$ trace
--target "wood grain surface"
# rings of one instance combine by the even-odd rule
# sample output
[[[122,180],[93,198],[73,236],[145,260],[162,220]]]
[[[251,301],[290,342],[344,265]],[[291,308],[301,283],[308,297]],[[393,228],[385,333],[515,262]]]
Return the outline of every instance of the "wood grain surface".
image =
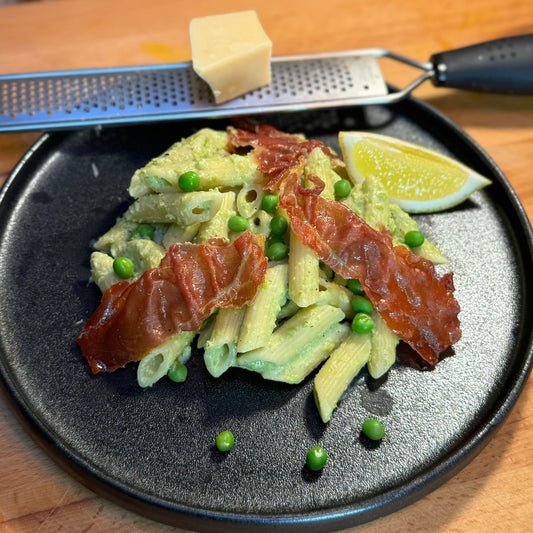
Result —
[[[425,62],[432,53],[477,42],[522,33],[533,33],[533,5],[530,0],[515,1],[485,0],[434,2],[424,0],[374,1],[348,0],[306,0],[255,2],[233,0],[230,7],[211,0],[184,2],[169,0],[67,0],[29,3],[0,7],[0,74],[46,70],[164,63],[190,60],[188,25],[192,17],[255,8],[265,29],[273,41],[275,55],[375,47],[382,47]],[[533,387],[530,379],[507,419],[490,443],[466,468],[434,492],[410,506],[378,520],[349,530],[353,533],[402,532],[533,532]],[[91,532],[157,533],[180,531],[145,519],[120,508],[83,487],[48,458],[24,430],[4,396],[0,395],[0,533]],[[427,82],[414,93],[437,108],[464,129],[488,152],[513,185],[529,216],[533,218],[533,96],[514,97],[476,94],[435,88]],[[0,134],[0,184],[39,135],[38,133]],[[387,65],[383,68],[389,81],[399,85],[413,77],[412,71]]]

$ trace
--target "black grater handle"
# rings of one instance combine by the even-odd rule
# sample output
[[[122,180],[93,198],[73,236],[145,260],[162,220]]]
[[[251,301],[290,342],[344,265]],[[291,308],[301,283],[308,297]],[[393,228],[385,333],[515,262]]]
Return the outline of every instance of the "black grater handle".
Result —
[[[435,70],[434,85],[438,86],[484,92],[523,95],[533,94],[533,34],[525,34],[481,43],[449,51],[434,54],[431,58]]]

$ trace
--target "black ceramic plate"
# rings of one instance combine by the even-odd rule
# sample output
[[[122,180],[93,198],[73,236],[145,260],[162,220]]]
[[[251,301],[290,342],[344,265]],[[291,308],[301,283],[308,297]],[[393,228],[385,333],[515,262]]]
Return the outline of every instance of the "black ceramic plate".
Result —
[[[137,388],[135,365],[111,374],[92,376],[75,343],[83,323],[98,305],[99,293],[88,281],[90,241],[105,231],[129,203],[125,190],[133,171],[174,141],[206,124],[195,122],[45,134],[20,163],[2,190],[0,209],[0,367],[4,385],[33,432],[57,461],[92,489],[134,511],[165,523],[205,531],[293,530],[320,531],[335,530],[365,522],[409,504],[447,480],[482,448],[514,403],[526,379],[532,360],[532,277],[532,235],[526,216],[509,184],[486,154],[453,124],[427,106],[411,99],[394,108],[377,107],[289,114],[265,119],[287,131],[301,131],[336,147],[340,129],[369,129],[417,142],[456,157],[492,179],[495,183],[452,211],[418,217],[422,230],[445,252],[455,273],[456,294],[460,303],[463,335],[454,352],[432,371],[421,371],[397,364],[379,384],[363,373],[355,380],[328,425],[320,423],[312,397],[312,379],[296,387],[265,381],[255,374],[232,370],[217,379],[208,376],[199,353],[192,356],[187,382],[177,385],[163,379],[150,391]],[[360,436],[361,422],[370,415],[382,419],[387,433],[380,445],[372,446]],[[304,467],[306,451],[316,444],[328,450],[330,460],[322,472],[313,474]],[[231,453],[221,454],[213,447],[217,433],[228,428],[235,434],[236,443]],[[207,122],[214,128],[224,128],[226,122]]]

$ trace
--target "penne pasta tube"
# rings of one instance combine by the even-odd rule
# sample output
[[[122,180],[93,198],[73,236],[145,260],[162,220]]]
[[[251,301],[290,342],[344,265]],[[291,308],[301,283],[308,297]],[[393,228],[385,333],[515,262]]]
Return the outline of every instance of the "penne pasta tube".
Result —
[[[362,218],[372,227],[378,231],[382,231],[383,229],[387,228],[389,220],[389,208],[390,204],[388,196],[384,188],[380,182],[371,175],[362,183],[362,190],[365,200]]]
[[[313,393],[318,411],[323,422],[328,422],[341,397],[355,377],[369,360],[371,347],[371,339],[369,334],[355,334],[350,332],[330,355],[315,377],[313,383]]]
[[[288,318],[294,315],[300,308],[300,307],[296,305],[293,301],[289,299],[282,307],[279,312],[277,318],[278,322],[286,318]]]
[[[247,306],[242,323],[237,344],[238,353],[246,352],[267,345],[276,325],[276,320],[287,298],[288,266],[285,262],[267,268],[265,279],[258,291],[252,303]]]
[[[219,208],[212,218],[201,224],[200,227],[197,238],[198,243],[203,243],[212,238],[220,238],[228,240],[229,232],[228,223],[228,219],[232,216],[236,214],[235,207],[235,193],[231,191],[222,193],[222,200]]]
[[[138,278],[147,270],[157,267],[165,254],[165,250],[155,242],[147,239],[138,239],[133,241],[121,242],[114,251],[116,255],[126,257],[132,260],[134,267],[134,272],[130,279],[132,281]],[[113,265],[114,261],[114,257],[98,251],[94,251],[90,257],[90,263],[91,275],[93,280],[103,293],[112,285],[122,280],[115,273]]]
[[[132,177],[128,191],[132,197],[136,198],[171,188],[178,190],[179,175],[192,170],[197,173],[200,179],[199,190],[208,190],[216,187],[228,188],[261,181],[264,177],[257,169],[257,161],[252,152],[242,155],[228,152],[228,134],[224,131],[218,131],[208,128],[203,128],[192,135],[173,144],[162,154],[154,158],[146,165],[136,171]]]
[[[402,242],[405,240],[405,235],[407,232],[419,229],[417,222],[407,213],[400,208],[397,204],[391,204],[390,209],[391,218],[394,222],[394,231],[390,232],[393,238]],[[427,239],[425,239],[422,245],[412,248],[413,252],[431,261],[435,264],[445,264],[449,261],[444,254],[432,243]]]
[[[236,200],[236,207],[239,214],[247,219],[251,217],[261,209],[262,201],[264,195],[263,186],[259,183],[251,183],[243,186],[237,195]]]
[[[307,159],[304,171],[306,175],[311,174],[315,175],[323,181],[324,185],[324,189],[320,195],[324,197],[333,200],[335,200],[334,183],[342,178],[331,168],[331,159],[318,147],[312,150]]]
[[[381,183],[372,176],[367,176],[362,185],[356,183],[350,195],[342,202],[374,228],[380,230],[387,227],[396,245],[403,245],[406,232],[413,230],[418,230],[418,224],[413,218],[396,204],[389,201]],[[423,245],[411,248],[413,252],[431,261],[435,264],[446,264],[448,260],[436,245],[425,239]]]
[[[242,320],[244,309],[224,308],[220,308],[216,314],[210,339],[205,342],[204,351],[204,359],[205,365],[210,374],[215,377],[219,377],[229,368],[234,365],[236,357],[237,349],[236,345]]]
[[[197,347],[201,349],[205,348],[206,343],[211,337],[213,332],[215,320],[218,309],[214,309],[210,316],[203,322],[198,332]]]
[[[271,231],[270,227],[270,223],[272,219],[272,215],[263,210],[259,210],[253,215],[248,219],[247,229],[251,232],[255,234],[261,234],[268,238]]]
[[[116,250],[116,255],[119,256],[127,257],[133,261],[135,275],[142,275],[143,271],[158,267],[166,252],[164,248],[153,241],[148,239],[137,239],[135,240],[129,241]]]
[[[285,365],[276,365],[274,364],[266,365],[261,372],[262,378],[293,384],[297,384],[302,381],[325,360],[346,335],[350,334],[350,327],[344,323],[336,323],[329,327],[322,335],[315,338],[310,342]]]
[[[344,317],[344,313],[339,308],[329,305],[321,305],[304,308],[288,319],[277,329],[273,332],[267,345],[237,356],[237,366],[248,367],[249,363],[261,362],[274,363],[281,366],[287,363],[305,347],[313,338],[321,336],[332,325],[340,322]]]
[[[185,226],[180,226],[177,224],[170,224],[167,229],[163,237],[163,245],[167,250],[172,244],[181,243],[187,243],[192,242],[195,238],[198,232],[200,227],[200,223],[195,223]]]
[[[90,262],[91,278],[103,294],[111,285],[112,285],[122,280],[114,273],[113,265],[114,259],[109,255],[102,252],[96,251],[91,253]]]
[[[114,257],[116,257],[116,249],[121,247],[129,240],[131,231],[136,227],[136,223],[127,221],[123,218],[119,218],[113,227],[109,229],[106,233],[99,237],[93,246],[97,250],[103,252],[109,252]]]
[[[194,332],[184,331],[178,333],[167,340],[147,354],[139,363],[137,370],[137,380],[139,385],[144,388],[150,387],[160,379],[165,376],[170,368],[177,360],[183,363],[190,357],[191,351],[190,345],[196,333]]]
[[[319,282],[320,278],[319,269],[319,260],[315,252],[303,244],[301,242],[291,230],[290,234],[289,253],[289,297],[293,301],[300,307],[306,307],[317,302],[319,294]]]
[[[353,293],[345,287],[338,284],[333,281],[329,281],[323,278],[320,278],[319,285],[319,292],[317,300],[317,304],[329,304],[341,308],[348,319],[352,319],[355,313],[351,305],[351,300],[353,297]]]
[[[219,209],[222,202],[222,193],[215,190],[210,191],[197,191],[185,193],[175,192],[155,194],[149,194],[141,197],[129,207],[124,216],[125,220],[141,223],[175,223],[181,226],[185,226],[198,222],[204,222],[212,218]]]
[[[344,198],[341,203],[345,205],[360,217],[363,218],[363,216],[365,205],[365,197],[362,193],[362,185],[359,183],[354,183],[352,189],[352,190],[348,197]]]
[[[244,155],[232,154],[224,154],[220,156],[207,159],[198,164],[195,169],[200,179],[199,190],[209,190],[215,188],[225,189],[235,187],[242,186],[249,183],[261,183],[264,179],[263,175],[257,170],[257,161],[252,153]]]
[[[376,379],[384,375],[391,367],[395,363],[396,357],[396,349],[399,339],[387,326],[384,321],[377,312],[373,312],[372,317],[374,321],[374,326],[370,335],[371,339],[371,351],[367,367],[371,376]]]

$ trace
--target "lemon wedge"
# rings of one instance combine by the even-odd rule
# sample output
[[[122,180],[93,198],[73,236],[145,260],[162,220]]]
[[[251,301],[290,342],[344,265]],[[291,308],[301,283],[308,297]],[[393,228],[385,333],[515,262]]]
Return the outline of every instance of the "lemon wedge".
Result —
[[[403,210],[412,213],[425,213],[441,211],[459,204],[476,191],[490,184],[490,180],[463,164],[444,155],[424,147],[392,137],[366,132],[339,132],[339,141],[348,174],[356,182],[364,182],[365,176],[372,175],[378,178],[386,189],[391,200],[395,201]]]

